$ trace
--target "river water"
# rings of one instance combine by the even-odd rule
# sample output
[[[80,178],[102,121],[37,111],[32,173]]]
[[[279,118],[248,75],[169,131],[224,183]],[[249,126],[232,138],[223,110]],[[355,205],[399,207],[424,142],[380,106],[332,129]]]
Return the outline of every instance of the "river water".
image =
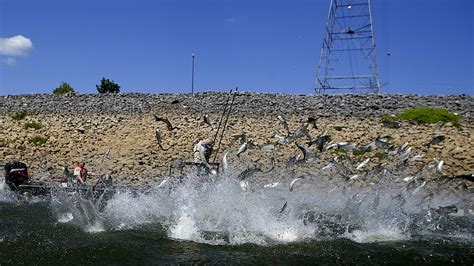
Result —
[[[277,185],[249,184],[244,191],[238,181],[224,178],[212,183],[200,183],[191,178],[176,186],[153,188],[140,192],[123,189],[109,199],[92,201],[75,194],[56,193],[48,198],[17,198],[0,180],[0,265],[56,263],[83,264],[147,264],[180,263],[285,264],[292,263],[331,264],[404,264],[408,263],[472,265],[474,261],[474,217],[472,211],[474,200],[471,193],[460,191],[443,192],[426,185],[408,187],[402,182],[388,181],[355,188],[335,182],[298,181],[290,193],[288,186],[291,180],[282,178]],[[457,213],[443,213],[438,207],[456,205]]]

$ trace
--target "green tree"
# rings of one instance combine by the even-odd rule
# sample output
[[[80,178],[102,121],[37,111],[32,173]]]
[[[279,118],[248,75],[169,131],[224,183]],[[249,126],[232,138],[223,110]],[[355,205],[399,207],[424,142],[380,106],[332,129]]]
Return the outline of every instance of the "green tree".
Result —
[[[59,87],[54,90],[53,93],[53,94],[58,95],[71,93],[75,93],[75,90],[71,87],[69,83],[65,82],[62,82]]]
[[[96,85],[97,91],[100,93],[119,93],[120,91],[120,86],[113,81],[108,80],[110,79],[105,79],[104,76],[101,80],[101,84],[100,85]]]

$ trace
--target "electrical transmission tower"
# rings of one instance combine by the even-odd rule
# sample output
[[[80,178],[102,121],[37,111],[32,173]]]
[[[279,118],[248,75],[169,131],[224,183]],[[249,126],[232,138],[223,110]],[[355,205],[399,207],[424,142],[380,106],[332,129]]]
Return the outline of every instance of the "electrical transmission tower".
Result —
[[[341,92],[357,93],[366,92],[378,93],[380,89],[376,60],[375,42],[374,35],[370,0],[331,0],[327,21],[324,31],[324,35],[317,72],[317,77],[315,87],[316,93],[324,93],[328,90],[337,90]]]

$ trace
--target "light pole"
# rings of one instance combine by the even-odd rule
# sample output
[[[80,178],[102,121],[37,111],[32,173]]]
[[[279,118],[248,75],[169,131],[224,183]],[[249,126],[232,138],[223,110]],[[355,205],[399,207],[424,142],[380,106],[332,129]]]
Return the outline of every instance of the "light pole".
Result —
[[[194,69],[195,55],[196,54],[192,53],[192,85],[191,90],[193,97],[194,95]]]

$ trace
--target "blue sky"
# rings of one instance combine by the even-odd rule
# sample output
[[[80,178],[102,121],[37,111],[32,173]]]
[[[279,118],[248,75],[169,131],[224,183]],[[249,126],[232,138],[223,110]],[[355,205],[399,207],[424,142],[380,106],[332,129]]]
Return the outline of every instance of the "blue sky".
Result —
[[[323,34],[323,28],[327,15],[329,0],[162,0],[153,1],[149,0],[0,0],[0,40],[15,40],[20,50],[13,51],[5,48],[0,56],[0,95],[31,93],[50,93],[63,81],[68,81],[79,93],[96,93],[95,86],[102,77],[110,78],[122,86],[122,92],[189,92],[191,85],[191,54],[196,52],[196,72],[195,87],[197,91],[217,90],[224,91],[237,86],[243,90],[296,93],[312,93]],[[381,92],[432,94],[474,94],[474,0],[372,0],[380,81],[387,84]]]

